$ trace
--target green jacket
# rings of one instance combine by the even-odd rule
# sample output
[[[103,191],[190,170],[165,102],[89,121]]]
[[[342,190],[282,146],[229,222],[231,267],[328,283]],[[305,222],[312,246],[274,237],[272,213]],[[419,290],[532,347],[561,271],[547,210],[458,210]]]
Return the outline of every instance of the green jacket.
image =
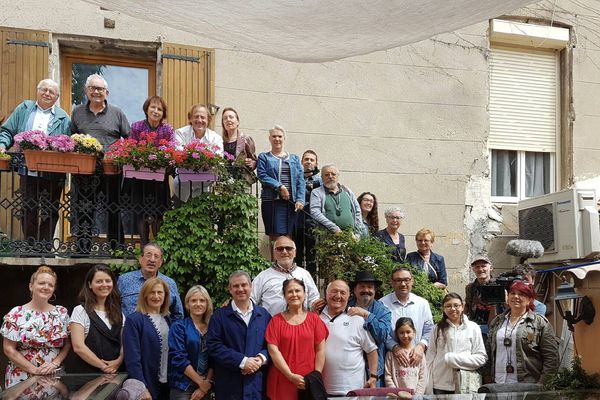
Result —
[[[516,352],[517,356],[516,365],[517,378],[519,382],[536,383],[542,383],[552,374],[557,372],[559,364],[558,349],[558,341],[552,327],[544,316],[528,311],[524,321],[517,327],[516,338]],[[488,338],[491,351],[490,358],[491,376],[495,377],[496,343],[496,335],[503,324],[508,311],[495,317],[490,324]]]
[[[13,144],[13,139],[16,134],[27,130],[27,124],[30,114],[36,111],[36,102],[31,100],[27,100],[18,105],[0,129],[0,144],[9,149]],[[70,119],[66,112],[57,105],[54,106],[55,114],[48,127],[47,135],[54,136],[62,134],[70,135]]]

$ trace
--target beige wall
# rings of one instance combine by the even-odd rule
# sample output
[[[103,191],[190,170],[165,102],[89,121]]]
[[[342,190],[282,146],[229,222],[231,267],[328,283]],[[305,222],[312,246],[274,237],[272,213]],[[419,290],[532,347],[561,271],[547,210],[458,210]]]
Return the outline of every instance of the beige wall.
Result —
[[[467,262],[471,252],[489,249],[499,267],[507,267],[513,261],[504,255],[504,243],[516,234],[515,206],[491,207],[486,140],[488,132],[488,21],[408,46],[323,64],[297,64],[242,50],[183,32],[148,23],[75,0],[66,1],[46,0],[43,10],[37,1],[23,0],[17,5],[12,1],[0,0],[3,12],[0,21],[1,26],[49,30],[55,38],[68,39],[69,35],[97,36],[147,42],[161,41],[216,48],[215,99],[220,106],[234,106],[240,113],[242,128],[256,139],[259,151],[267,150],[266,130],[277,122],[288,129],[288,149],[297,154],[308,148],[316,150],[322,163],[335,161],[341,169],[343,181],[358,194],[366,190],[377,193],[383,225],[383,210],[390,205],[400,205],[408,213],[402,230],[407,237],[408,252],[415,250],[413,232],[424,226],[432,227],[437,234],[435,249],[446,257],[451,288],[461,292],[469,277]],[[575,178],[596,174],[600,141],[594,130],[600,120],[598,106],[600,51],[589,10],[572,10],[572,2],[558,1],[555,10],[548,0],[518,13],[576,25],[577,47],[574,52],[575,140]],[[58,78],[58,45],[53,46],[54,77]],[[116,20],[116,29],[104,29],[103,17]],[[496,214],[502,215],[504,223],[495,222]],[[585,0],[588,5],[598,7],[596,2]]]

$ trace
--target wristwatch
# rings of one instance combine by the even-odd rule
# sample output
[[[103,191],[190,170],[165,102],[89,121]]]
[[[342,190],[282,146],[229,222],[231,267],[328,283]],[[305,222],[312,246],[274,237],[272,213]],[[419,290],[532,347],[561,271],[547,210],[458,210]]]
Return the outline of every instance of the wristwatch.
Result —
[[[378,375],[374,373],[370,373],[369,375],[371,379],[372,378],[378,379]]]

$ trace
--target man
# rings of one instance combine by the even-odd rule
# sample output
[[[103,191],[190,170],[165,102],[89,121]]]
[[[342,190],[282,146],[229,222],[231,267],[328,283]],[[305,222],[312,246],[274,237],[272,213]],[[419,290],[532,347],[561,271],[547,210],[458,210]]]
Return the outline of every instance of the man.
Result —
[[[329,284],[326,290],[326,298],[327,304],[320,316],[330,332],[325,344],[326,351],[323,372],[323,381],[328,394],[334,396],[344,396],[351,390],[364,387],[375,388],[377,380],[378,362],[377,346],[370,334],[363,328],[364,320],[358,316],[350,316],[346,311],[350,292],[350,288],[344,280],[335,280]],[[366,369],[364,352],[368,363],[368,369]]]
[[[281,236],[275,241],[274,248],[274,256],[275,260],[271,267],[258,274],[252,283],[252,299],[259,305],[267,309],[271,315],[275,315],[284,311],[286,307],[286,303],[282,291],[282,285],[284,280],[291,278],[297,278],[303,280],[306,286],[305,307],[309,310],[319,299],[319,292],[313,279],[309,272],[303,268],[297,266],[294,262],[296,252],[295,243],[289,237]]]
[[[74,181],[76,201],[76,211],[77,219],[72,231],[78,239],[78,250],[84,253],[89,252],[91,245],[91,238],[94,231],[94,222],[91,216],[95,210],[100,197],[105,203],[101,208],[108,210],[107,226],[108,238],[111,248],[117,248],[117,244],[123,242],[123,232],[120,224],[118,207],[121,175],[101,175],[98,186],[88,177],[80,175],[74,175]],[[87,103],[76,106],[72,111],[71,132],[87,134],[98,139],[103,146],[104,151],[119,138],[129,137],[131,130],[127,118],[121,109],[106,102],[109,94],[107,81],[97,73],[88,77],[85,84]]]
[[[48,241],[52,240],[58,218],[59,200],[64,186],[65,174],[27,172],[24,166],[19,170],[20,178],[20,190],[23,194],[23,201],[22,226],[25,238],[34,238]],[[65,111],[61,109],[57,103],[60,94],[58,84],[51,79],[43,79],[37,85],[36,101],[26,100],[18,105],[0,129],[0,152],[3,152],[14,144],[14,136],[19,133],[32,130],[42,131],[51,136],[63,134],[70,134],[70,120]],[[49,204],[41,208],[40,204]],[[52,248],[51,243],[47,244]]]
[[[310,199],[312,190],[321,186],[322,181],[319,175],[317,154],[312,150],[307,150],[303,153],[301,161],[303,166],[306,191],[305,192],[305,201],[304,210],[300,212],[295,229],[294,238],[297,250],[297,256],[296,260],[298,264],[306,268],[315,279],[316,276],[316,266],[314,248],[315,244],[315,239],[312,230],[315,224],[310,214]]]
[[[384,377],[385,347],[387,336],[392,329],[391,322],[391,311],[380,301],[375,299],[375,293],[377,288],[382,282],[376,279],[371,272],[365,271],[358,271],[355,276],[355,280],[350,284],[353,288],[353,294],[348,303],[348,315],[352,316],[356,315],[363,318],[363,329],[369,332],[378,347],[378,356],[377,387],[385,387]]]
[[[393,270],[391,284],[395,291],[383,297],[381,301],[392,312],[391,325],[392,329],[386,343],[387,350],[393,350],[401,364],[405,366],[415,366],[419,364],[426,351],[433,328],[433,319],[429,304],[427,300],[412,293],[413,279],[411,272],[406,267],[401,267]],[[395,329],[396,321],[401,317],[408,317],[412,319],[416,329],[415,340],[415,346],[411,351],[408,358],[404,353],[399,351],[393,330]]]
[[[170,303],[170,316],[174,319],[183,319],[184,315],[183,308],[177,285],[174,280],[159,272],[163,262],[163,252],[161,247],[155,243],[149,243],[144,246],[139,259],[140,268],[139,270],[126,273],[120,276],[118,280],[117,285],[121,294],[122,308],[122,312],[126,317],[135,311],[140,290],[146,280],[153,277],[157,277],[166,282],[169,286],[171,296]]]
[[[486,304],[482,299],[480,288],[491,283],[493,267],[489,257],[485,255],[477,255],[471,259],[471,268],[475,276],[474,281],[468,284],[465,289],[465,303],[464,312],[470,320],[478,324],[482,332],[485,341],[486,341],[488,332],[488,324],[496,315],[496,307],[492,304]]]
[[[250,298],[252,286],[249,274],[244,271],[237,271],[230,275],[228,288],[232,298],[231,302],[226,306],[215,310],[210,322],[207,335],[207,347],[210,355],[214,362],[215,379],[214,390],[217,399],[248,399],[257,400],[265,398],[266,391],[264,391],[267,371],[266,364],[268,360],[267,344],[264,337],[271,316],[266,309],[253,303]]]
[[[339,170],[334,164],[327,164],[322,169],[322,173],[323,185],[312,191],[310,203],[310,214],[317,224],[325,228],[334,233],[338,233],[346,229],[352,229],[354,232],[362,237],[366,237],[368,232],[362,221],[361,210],[355,195],[350,189],[343,185],[339,184]]]

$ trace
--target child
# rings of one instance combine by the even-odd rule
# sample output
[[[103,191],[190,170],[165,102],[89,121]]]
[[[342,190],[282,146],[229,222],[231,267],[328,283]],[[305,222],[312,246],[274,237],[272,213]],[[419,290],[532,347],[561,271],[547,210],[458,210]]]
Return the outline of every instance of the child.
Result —
[[[418,366],[412,367],[407,367],[400,365],[393,351],[387,353],[385,361],[385,381],[386,387],[408,388],[414,390],[415,394],[424,394],[426,385],[426,378],[427,378],[425,357],[423,358]],[[400,317],[396,323],[394,334],[399,345],[401,352],[410,353],[414,346],[413,342],[416,330],[412,318]]]

